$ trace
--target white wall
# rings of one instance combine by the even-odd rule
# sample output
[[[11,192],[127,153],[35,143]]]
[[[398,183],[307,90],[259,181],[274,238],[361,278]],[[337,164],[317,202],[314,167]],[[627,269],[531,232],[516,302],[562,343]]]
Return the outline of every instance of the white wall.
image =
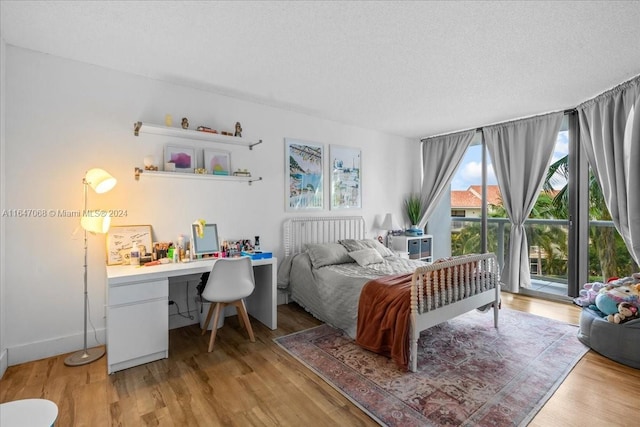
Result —
[[[6,320],[5,277],[5,218],[0,215],[0,379],[8,367],[8,361],[6,339]],[[0,37],[0,212],[5,209],[5,119],[5,87],[6,42]]]
[[[252,238],[260,234],[262,248],[282,257],[282,221],[294,213],[285,212],[284,167],[284,137],[291,137],[327,144],[361,147],[363,151],[363,210],[336,211],[323,210],[312,215],[362,214],[370,228],[376,217],[390,211],[402,219],[402,199],[414,189],[419,156],[419,142],[172,84],[7,46],[3,63],[6,69],[5,135],[3,209],[82,209],[82,178],[87,169],[99,166],[118,178],[118,185],[106,195],[89,192],[89,208],[126,209],[127,217],[114,219],[112,225],[151,224],[155,240],[174,240],[178,233],[188,233],[190,223],[199,217],[218,224],[222,239]],[[81,349],[83,336],[83,242],[76,218],[47,217],[43,218],[5,217],[3,258],[2,347],[8,349],[8,365]],[[246,168],[264,180],[252,185],[215,181],[133,178],[133,168],[142,165],[144,155],[152,154],[161,159],[164,144],[168,142],[207,147],[214,145],[206,142],[193,143],[152,135],[133,136],[134,121],[161,123],[167,112],[176,120],[185,115],[193,128],[200,124],[231,131],[236,120],[242,123],[244,137],[261,138],[264,142],[252,150],[232,147],[232,168]],[[104,343],[105,313],[105,237],[98,235],[89,237],[89,277],[90,317],[100,342]],[[96,345],[90,325],[89,346]]]

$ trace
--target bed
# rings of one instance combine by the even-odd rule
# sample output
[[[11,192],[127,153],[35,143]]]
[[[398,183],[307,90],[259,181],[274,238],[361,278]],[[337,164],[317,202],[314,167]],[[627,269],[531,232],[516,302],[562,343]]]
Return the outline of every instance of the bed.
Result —
[[[417,368],[418,339],[421,331],[474,309],[493,307],[494,326],[497,327],[500,290],[498,267],[495,255],[485,254],[443,259],[430,264],[421,261],[409,259],[387,248],[376,240],[365,238],[365,225],[362,217],[349,216],[345,217],[308,217],[287,219],[284,224],[284,239],[285,257],[278,270],[278,288],[321,321],[343,330],[361,346],[393,358],[398,365],[415,372]],[[384,328],[376,322],[392,323],[391,332],[383,336],[375,334]],[[394,295],[381,297],[387,290]],[[385,299],[383,307],[374,305]]]

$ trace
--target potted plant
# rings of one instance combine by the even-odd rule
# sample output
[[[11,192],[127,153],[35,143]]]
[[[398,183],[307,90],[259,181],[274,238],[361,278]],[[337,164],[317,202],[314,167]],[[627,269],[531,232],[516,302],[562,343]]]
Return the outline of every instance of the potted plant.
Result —
[[[405,200],[405,207],[407,215],[410,221],[412,230],[420,230],[418,225],[422,216],[424,212],[424,208],[420,196],[414,194],[410,194]]]

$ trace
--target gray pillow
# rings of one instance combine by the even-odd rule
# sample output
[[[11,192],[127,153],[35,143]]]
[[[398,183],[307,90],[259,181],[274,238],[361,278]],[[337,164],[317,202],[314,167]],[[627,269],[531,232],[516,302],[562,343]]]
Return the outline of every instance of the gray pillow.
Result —
[[[390,249],[386,247],[378,241],[373,239],[364,239],[360,240],[350,239],[345,239],[338,242],[343,245],[347,250],[349,252],[370,248],[376,249],[381,256],[384,257],[396,255]]]
[[[326,243],[322,244],[306,244],[306,250],[311,260],[311,262],[314,268],[318,268],[329,265],[348,263],[354,262],[349,255],[347,250],[343,245],[336,243]]]
[[[360,266],[366,266],[370,264],[382,263],[384,260],[377,250],[373,248],[360,249],[362,250],[353,251],[348,253],[350,257],[354,259]]]

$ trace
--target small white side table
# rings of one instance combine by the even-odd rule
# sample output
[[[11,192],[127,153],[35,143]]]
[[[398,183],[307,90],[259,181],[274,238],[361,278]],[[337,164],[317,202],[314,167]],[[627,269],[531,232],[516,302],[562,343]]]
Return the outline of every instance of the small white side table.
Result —
[[[44,399],[23,399],[0,404],[0,426],[5,427],[48,427],[53,426],[57,418],[58,412],[58,407],[54,402]]]

